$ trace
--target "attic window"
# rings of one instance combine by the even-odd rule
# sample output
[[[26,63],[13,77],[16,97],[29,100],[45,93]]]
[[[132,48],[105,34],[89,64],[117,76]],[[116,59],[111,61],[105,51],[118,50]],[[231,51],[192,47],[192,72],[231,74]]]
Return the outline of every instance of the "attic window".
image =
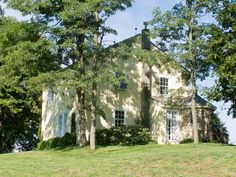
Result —
[[[168,93],[168,78],[165,78],[161,77],[160,80],[160,95],[167,95]]]

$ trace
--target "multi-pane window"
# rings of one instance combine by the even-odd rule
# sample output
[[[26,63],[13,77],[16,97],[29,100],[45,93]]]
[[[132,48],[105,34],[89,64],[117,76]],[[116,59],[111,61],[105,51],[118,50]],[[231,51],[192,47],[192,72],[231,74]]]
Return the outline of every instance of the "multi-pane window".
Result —
[[[168,78],[162,78],[161,76],[160,81],[160,94],[163,95],[167,95],[168,93]]]
[[[124,126],[125,122],[124,115],[124,111],[122,110],[115,110],[115,127],[119,127]]]
[[[67,131],[67,121],[68,113],[61,113],[60,115],[59,113],[58,120],[58,134],[60,137],[64,136]]]
[[[178,139],[179,132],[178,131],[178,117],[177,117],[178,115],[176,111],[167,111],[166,124],[166,136],[167,140],[173,141],[177,141]]]

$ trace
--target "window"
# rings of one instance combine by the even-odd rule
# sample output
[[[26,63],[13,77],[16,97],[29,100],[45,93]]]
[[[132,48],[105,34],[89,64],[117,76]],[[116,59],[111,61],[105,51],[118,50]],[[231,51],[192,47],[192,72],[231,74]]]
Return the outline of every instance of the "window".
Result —
[[[178,133],[179,135],[178,128],[179,128],[178,121],[178,113],[175,111],[167,111],[166,120],[166,136],[167,140],[173,141],[177,141],[178,139]]]
[[[68,113],[61,113],[60,115],[59,113],[58,120],[58,136],[62,137],[63,136],[64,136],[67,131],[67,121]]]
[[[48,91],[48,99],[49,101],[53,101],[55,96],[55,92],[51,89],[49,90]]]
[[[58,118],[58,132],[59,136],[63,136],[62,134],[62,130],[63,124],[62,126],[63,122],[63,116],[61,113]]]
[[[121,73],[120,72],[116,72],[115,74],[117,79],[118,79],[120,83],[119,84],[118,88],[121,90],[126,90],[127,89],[127,85],[128,85],[125,80],[125,76]]]
[[[167,95],[168,93],[168,78],[160,78],[160,94],[163,95]]]
[[[124,121],[124,111],[122,110],[115,110],[115,127],[119,127],[124,126],[125,122]]]

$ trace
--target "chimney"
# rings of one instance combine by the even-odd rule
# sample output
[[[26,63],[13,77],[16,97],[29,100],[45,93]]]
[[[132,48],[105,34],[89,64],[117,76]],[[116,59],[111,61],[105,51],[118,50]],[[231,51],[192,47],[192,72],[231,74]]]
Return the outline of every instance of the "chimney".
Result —
[[[144,26],[146,27],[142,30],[142,49],[150,50],[150,31],[151,30],[147,29],[147,22],[144,22]]]

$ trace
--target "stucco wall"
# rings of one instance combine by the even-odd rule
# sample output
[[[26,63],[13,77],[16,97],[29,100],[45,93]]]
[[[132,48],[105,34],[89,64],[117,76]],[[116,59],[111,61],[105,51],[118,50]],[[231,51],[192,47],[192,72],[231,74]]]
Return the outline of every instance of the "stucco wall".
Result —
[[[104,117],[100,116],[98,121],[97,122],[97,127],[100,128],[104,128],[114,126],[114,122],[115,110],[124,110],[125,114],[125,125],[133,125],[140,119],[141,103],[141,83],[140,78],[142,70],[141,65],[142,67],[141,63],[137,63],[134,59],[129,59],[124,62],[120,62],[120,67],[124,69],[123,70],[126,76],[128,85],[126,90],[115,90],[115,87],[109,83],[100,83],[99,85],[101,89],[99,89],[99,99],[98,104],[104,112],[105,116]]]
[[[210,122],[213,112],[213,110],[208,108],[200,107],[202,108],[198,107],[196,110],[197,119],[200,138],[208,138],[210,133]],[[184,109],[182,112],[181,130],[182,138],[181,140],[188,139],[190,138],[193,139],[193,125],[191,119],[191,110],[190,108],[188,109]]]
[[[154,66],[152,68],[152,97],[159,98],[165,98],[169,97],[172,92],[181,89],[182,91],[182,96],[187,96],[189,88],[188,87],[181,78],[181,71],[177,69],[170,69],[170,71],[169,72],[166,68],[165,70],[163,65],[160,69],[158,67]],[[159,85],[161,76],[163,78],[167,78],[168,80],[168,95],[163,96],[161,95],[160,94],[160,89]]]
[[[63,89],[61,88],[57,89],[53,88],[55,89],[48,89],[43,91],[42,98],[43,103],[42,104],[42,126],[41,124],[42,136],[43,140],[46,140],[55,137],[57,137],[64,136],[58,132],[58,119],[60,114],[62,114],[66,113],[67,115],[65,131],[63,132],[70,132],[71,126],[71,117],[74,112],[77,112],[75,111],[76,103],[76,98],[75,91],[73,90],[68,91],[67,89]],[[50,94],[53,90],[54,95],[52,100],[50,99],[49,98]]]

